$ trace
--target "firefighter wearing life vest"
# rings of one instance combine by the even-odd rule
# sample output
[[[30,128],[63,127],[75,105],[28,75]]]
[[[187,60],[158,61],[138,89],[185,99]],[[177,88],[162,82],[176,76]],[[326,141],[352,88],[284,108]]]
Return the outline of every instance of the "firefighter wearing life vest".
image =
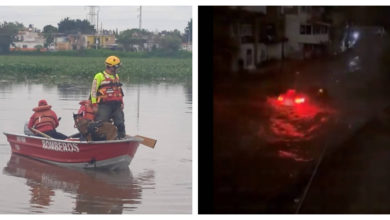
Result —
[[[33,128],[39,131],[48,135],[53,138],[57,139],[61,139],[63,140],[67,138],[67,136],[61,133],[56,131],[56,129],[59,125],[59,121],[56,114],[51,108],[52,106],[48,104],[46,100],[40,100],[38,103],[38,107],[33,108],[34,113],[33,114],[30,118],[28,125],[29,129]],[[35,135],[39,136],[38,134]]]
[[[114,123],[118,130],[118,139],[124,138],[126,134],[125,129],[123,107],[124,109],[123,98],[124,94],[123,93],[119,79],[118,72],[121,63],[119,58],[115,56],[109,56],[105,61],[105,70],[96,74],[93,81],[91,91],[91,101],[95,115],[95,121],[107,121],[111,118],[113,119]]]
[[[77,114],[82,118],[92,121],[93,121],[95,117],[92,104],[90,100],[83,100],[79,102],[80,106],[80,107]]]

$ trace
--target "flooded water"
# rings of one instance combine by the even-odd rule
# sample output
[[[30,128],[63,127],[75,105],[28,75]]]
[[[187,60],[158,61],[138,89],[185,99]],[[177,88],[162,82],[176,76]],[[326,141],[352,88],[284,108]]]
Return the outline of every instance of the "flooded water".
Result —
[[[213,115],[214,125],[213,147],[214,185],[214,205],[216,213],[301,213],[325,210],[319,205],[305,201],[318,170],[331,175],[333,170],[342,170],[342,168],[328,166],[327,168],[322,168],[322,161],[331,157],[342,149],[350,149],[349,155],[344,154],[346,158],[355,153],[348,140],[358,138],[362,127],[380,115],[389,104],[388,89],[388,74],[380,69],[380,62],[381,47],[376,47],[375,51],[368,56],[358,51],[303,63],[291,63],[283,65],[285,69],[277,74],[270,72],[265,76],[255,72],[238,78],[224,79],[214,85]],[[324,193],[321,187],[328,186],[327,177],[323,177],[323,185],[317,185],[318,194],[309,201],[323,201]],[[351,70],[348,65],[350,56],[357,62],[356,56],[361,57],[357,68]],[[339,188],[333,188],[333,195],[349,189],[346,183]],[[339,206],[333,198],[326,201]],[[376,127],[374,122],[365,133]],[[344,158],[337,156],[341,164],[345,162]],[[356,198],[352,192],[349,202]],[[294,90],[296,94],[289,95],[289,90]],[[346,175],[342,171],[338,177]],[[354,156],[351,162],[358,161]],[[341,195],[339,200],[346,200]],[[354,192],[361,190],[358,186]],[[366,161],[376,161],[376,159],[370,159]],[[366,194],[360,198],[365,199]],[[383,146],[388,143],[383,141]]]
[[[308,140],[312,139],[315,134],[328,119],[330,114],[332,113],[330,109],[316,105],[305,97],[305,103],[294,103],[290,105],[286,104],[281,95],[280,98],[270,97],[267,98],[267,105],[269,113],[269,121],[266,126],[270,132],[263,136],[264,138],[271,142],[284,141],[291,141],[289,142]]]
[[[136,213],[192,213],[192,85],[167,83],[138,84],[128,84],[124,86],[125,119],[126,133],[132,135],[140,135],[153,138],[158,140],[155,149],[150,148],[140,145],[137,152],[128,169],[118,172],[74,170],[47,164],[21,156],[11,154],[11,149],[4,135],[0,135],[0,167],[2,171],[0,175],[0,213],[123,213],[127,214]],[[76,113],[79,107],[79,101],[88,98],[90,85],[47,85],[39,84],[2,82],[0,86],[0,132],[23,133],[23,126],[32,114],[32,108],[36,106],[40,99],[46,99],[61,120],[57,130],[67,135],[78,133],[73,126],[72,113]]]

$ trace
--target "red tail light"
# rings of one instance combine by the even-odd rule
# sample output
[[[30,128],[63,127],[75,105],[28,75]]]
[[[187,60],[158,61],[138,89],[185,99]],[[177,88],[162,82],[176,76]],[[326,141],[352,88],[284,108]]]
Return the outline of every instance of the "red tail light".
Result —
[[[305,102],[305,98],[303,97],[296,97],[298,98],[294,98],[296,99],[294,100],[296,104],[301,104]]]

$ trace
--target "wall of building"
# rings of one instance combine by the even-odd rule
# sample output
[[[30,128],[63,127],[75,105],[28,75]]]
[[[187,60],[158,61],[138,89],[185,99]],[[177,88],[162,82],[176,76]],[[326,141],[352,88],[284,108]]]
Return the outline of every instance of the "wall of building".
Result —
[[[95,48],[96,46],[96,39],[98,39],[98,43],[100,47],[105,48],[110,45],[114,45],[116,40],[114,35],[84,35],[84,47],[87,48]]]
[[[288,40],[286,44],[286,57],[302,57],[303,46],[306,44],[328,44],[329,40],[329,28],[326,24],[316,23],[309,23],[308,21],[309,15],[305,13],[301,14],[289,14],[285,16],[285,34]],[[307,32],[304,27],[307,27]]]
[[[238,62],[238,66],[240,69],[242,64],[242,68],[246,70],[250,70],[255,69],[254,48],[255,47],[254,44],[242,44],[240,50],[239,60]]]
[[[23,49],[23,48],[27,48],[32,49],[36,48],[36,46],[42,46],[43,48],[43,44],[41,44],[33,42],[15,42],[14,45],[15,43],[15,47]]]
[[[268,56],[268,60],[277,59],[281,59],[282,57],[282,43],[276,43],[278,44],[273,44],[267,45]]]

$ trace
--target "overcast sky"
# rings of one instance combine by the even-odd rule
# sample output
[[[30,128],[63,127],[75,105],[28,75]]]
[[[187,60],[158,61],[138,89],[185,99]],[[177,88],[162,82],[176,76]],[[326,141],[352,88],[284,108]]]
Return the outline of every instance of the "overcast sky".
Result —
[[[63,19],[67,17],[71,19],[88,19],[89,8],[86,6],[0,6],[0,22],[14,22],[16,21],[22,23],[26,26],[32,24],[41,31],[45,25],[52,25],[58,28],[58,23]],[[142,6],[142,28],[152,31],[172,30],[177,29],[183,33],[188,22],[192,17],[192,6]],[[98,19],[99,21],[99,29],[102,24],[103,29],[114,30],[117,28],[120,31],[133,28],[138,28],[139,24],[139,6],[100,6]]]

